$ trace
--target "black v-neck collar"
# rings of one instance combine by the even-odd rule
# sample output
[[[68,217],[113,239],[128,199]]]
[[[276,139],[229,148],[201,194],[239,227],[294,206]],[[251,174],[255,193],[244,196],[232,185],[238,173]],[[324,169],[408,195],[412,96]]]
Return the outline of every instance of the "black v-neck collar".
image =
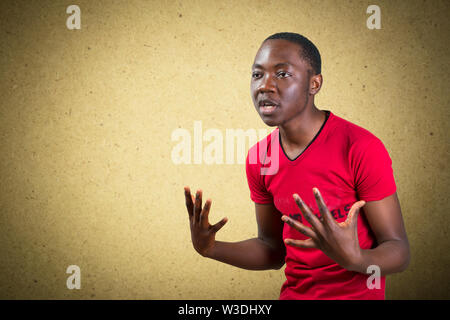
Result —
[[[324,110],[326,114],[325,120],[317,133],[314,137],[302,152],[293,159],[290,159],[286,153],[282,145],[281,138],[281,134],[279,134],[279,143],[282,150],[287,159],[292,162],[298,159],[309,147],[316,139],[319,135],[327,122],[328,118],[329,120],[330,111],[328,110]]]

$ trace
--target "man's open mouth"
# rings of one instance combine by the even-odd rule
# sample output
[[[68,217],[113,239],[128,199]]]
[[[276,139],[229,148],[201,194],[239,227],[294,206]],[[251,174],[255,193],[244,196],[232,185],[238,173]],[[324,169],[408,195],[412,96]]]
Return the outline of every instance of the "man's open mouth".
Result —
[[[270,115],[274,113],[278,108],[278,106],[270,105],[266,105],[268,106],[260,106],[259,109],[261,114],[264,115]]]
[[[261,113],[266,115],[269,114],[273,113],[278,107],[279,105],[276,103],[270,100],[263,100],[259,102],[259,109]]]

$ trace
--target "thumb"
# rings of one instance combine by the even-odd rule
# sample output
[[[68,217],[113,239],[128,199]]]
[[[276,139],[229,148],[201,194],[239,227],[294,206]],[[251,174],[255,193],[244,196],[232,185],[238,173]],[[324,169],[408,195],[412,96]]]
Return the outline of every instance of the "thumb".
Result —
[[[362,200],[353,204],[349,212],[346,220],[350,225],[357,224],[357,220],[360,209],[364,206],[366,202]]]
[[[215,233],[221,229],[226,223],[228,220],[228,218],[224,217],[226,218],[224,218],[220,221],[211,227],[211,230]]]

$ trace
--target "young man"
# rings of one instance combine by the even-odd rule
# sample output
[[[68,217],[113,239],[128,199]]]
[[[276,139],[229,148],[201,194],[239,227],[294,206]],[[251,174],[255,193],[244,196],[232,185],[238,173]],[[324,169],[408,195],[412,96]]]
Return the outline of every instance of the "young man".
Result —
[[[315,45],[303,36],[293,33],[279,33],[271,36],[263,42],[255,57],[252,74],[251,91],[256,110],[267,125],[277,127],[273,132],[250,149],[247,157],[246,172],[252,200],[254,201],[258,228],[258,237],[235,243],[216,241],[215,234],[227,222],[226,217],[213,226],[209,224],[210,199],[202,206],[202,191],[198,190],[195,197],[191,195],[189,187],[185,187],[186,204],[189,215],[193,246],[203,256],[242,268],[254,270],[279,269],[286,263],[285,273],[286,279],[281,289],[280,299],[385,299],[385,275],[405,270],[409,262],[409,246],[404,226],[389,155],[381,141],[368,131],[329,112],[320,110],[314,105],[314,97],[320,90],[322,83],[320,54]],[[381,273],[378,289],[368,285],[368,267],[375,265]]]

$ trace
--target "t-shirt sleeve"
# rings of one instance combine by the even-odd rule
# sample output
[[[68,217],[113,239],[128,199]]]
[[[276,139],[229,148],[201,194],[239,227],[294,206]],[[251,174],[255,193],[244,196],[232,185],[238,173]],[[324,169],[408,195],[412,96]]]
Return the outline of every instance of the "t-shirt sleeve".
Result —
[[[246,169],[247,181],[249,186],[250,192],[250,198],[256,203],[264,204],[273,203],[273,198],[266,188],[262,179],[260,171],[260,162],[258,161],[254,164],[249,162],[249,154],[247,154],[246,163]]]
[[[392,161],[386,149],[381,140],[375,137],[372,141],[364,145],[360,144],[359,150],[355,152],[355,156],[353,160],[353,168],[355,180],[355,185],[358,196],[361,200],[370,201],[375,201],[380,200],[392,194],[396,191],[396,186],[392,166]]]

